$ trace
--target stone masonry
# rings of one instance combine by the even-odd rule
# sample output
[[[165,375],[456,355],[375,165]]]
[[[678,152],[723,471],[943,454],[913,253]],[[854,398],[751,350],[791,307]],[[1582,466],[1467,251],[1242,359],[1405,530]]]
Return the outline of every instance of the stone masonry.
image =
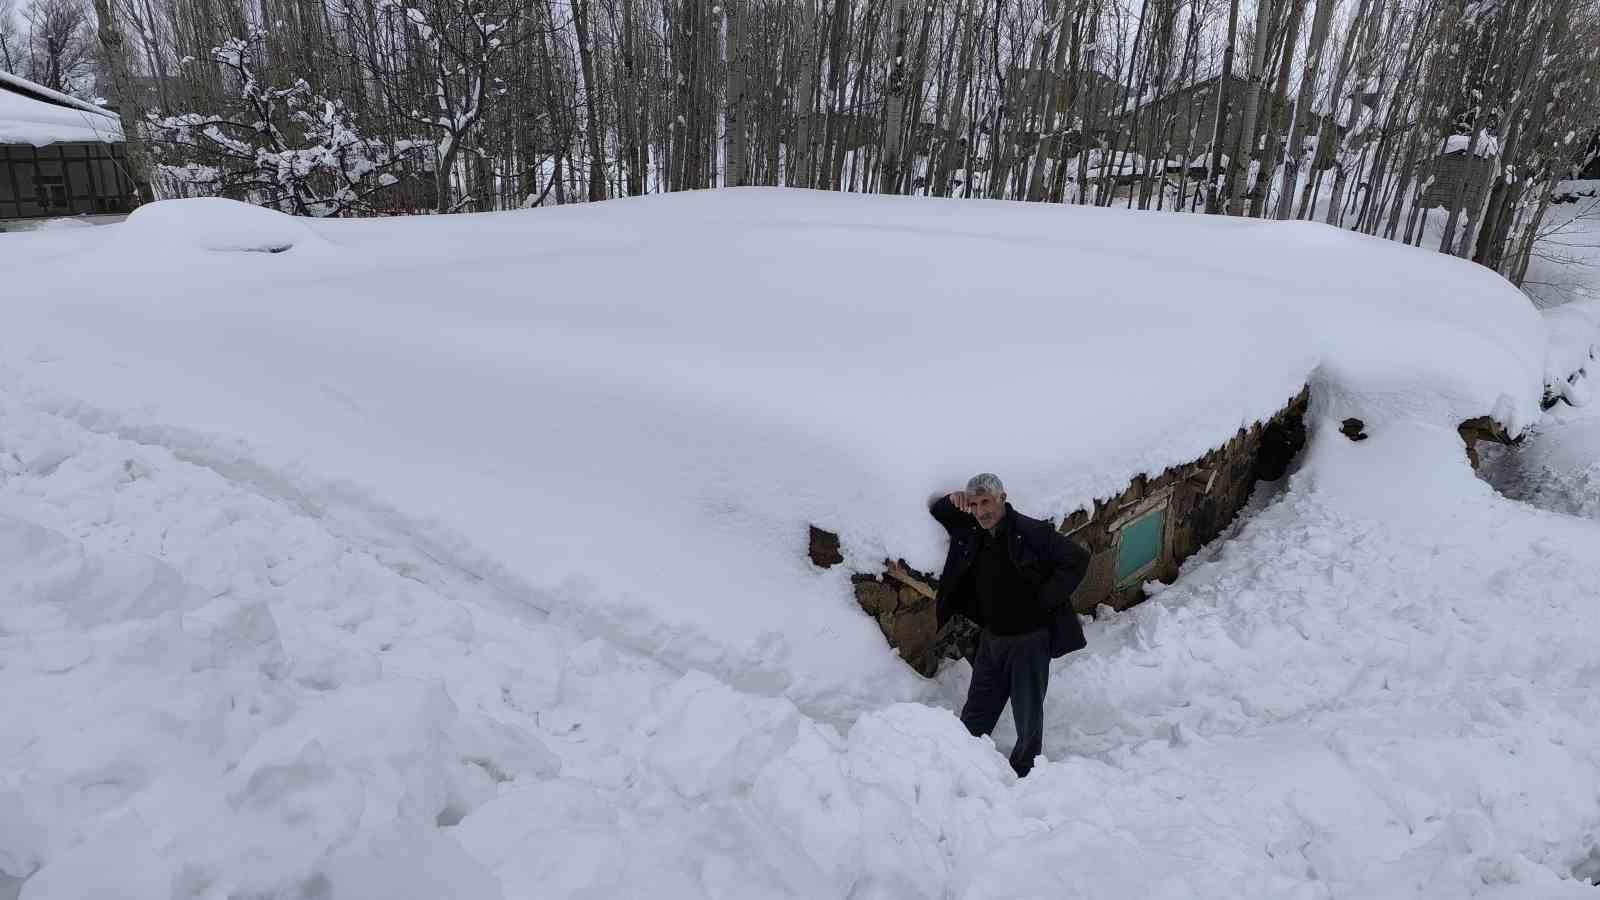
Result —
[[[1074,512],[1058,527],[1092,554],[1087,575],[1073,597],[1074,608],[1087,614],[1103,603],[1120,610],[1144,599],[1143,584],[1153,580],[1172,581],[1181,562],[1225,530],[1248,499],[1256,481],[1280,479],[1305,441],[1304,417],[1309,395],[1303,390],[1270,419],[1240,430],[1225,443],[1196,460],[1167,469],[1158,475],[1136,477],[1121,493]],[[889,643],[918,671],[931,676],[944,654],[961,652],[970,630],[959,625],[939,636],[935,623],[936,574],[914,572],[902,561],[889,561],[882,575],[858,574],[852,577],[856,599],[866,613],[874,617]],[[1158,553],[1132,576],[1117,577],[1119,550],[1124,527],[1155,510],[1162,511]],[[825,568],[841,560],[836,536],[813,526],[809,552],[814,563]]]

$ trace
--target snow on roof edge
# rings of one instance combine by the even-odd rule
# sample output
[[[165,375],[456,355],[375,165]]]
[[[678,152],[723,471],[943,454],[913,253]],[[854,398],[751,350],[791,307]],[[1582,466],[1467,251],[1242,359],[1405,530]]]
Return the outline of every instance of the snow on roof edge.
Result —
[[[111,111],[4,71],[0,71],[0,87],[8,88],[21,93],[38,95],[31,99],[68,106],[74,109],[120,120],[117,114]]]
[[[63,142],[84,143],[116,143],[124,140],[120,119],[108,113],[93,112],[76,105],[66,105],[42,100],[32,93],[0,83],[0,143],[30,144],[38,148]]]

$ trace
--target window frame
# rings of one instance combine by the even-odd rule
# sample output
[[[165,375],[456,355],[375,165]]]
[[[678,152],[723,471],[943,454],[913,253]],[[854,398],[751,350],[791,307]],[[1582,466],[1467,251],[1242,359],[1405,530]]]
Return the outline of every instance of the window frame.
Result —
[[[1136,502],[1114,521],[1110,529],[1116,536],[1114,547],[1116,554],[1113,570],[1114,590],[1119,591],[1139,585],[1153,572],[1159,569],[1162,561],[1166,556],[1171,519],[1169,515],[1172,490],[1170,485]],[[1126,529],[1156,515],[1160,516],[1155,552],[1153,556],[1126,574],[1122,574],[1122,557]]]

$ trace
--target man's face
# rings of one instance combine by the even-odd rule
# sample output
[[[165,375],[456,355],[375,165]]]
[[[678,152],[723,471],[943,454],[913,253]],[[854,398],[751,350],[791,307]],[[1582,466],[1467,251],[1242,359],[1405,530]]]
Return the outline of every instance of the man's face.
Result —
[[[1005,494],[996,495],[986,492],[979,492],[971,495],[970,512],[975,516],[982,527],[989,530],[995,528],[1005,513]]]

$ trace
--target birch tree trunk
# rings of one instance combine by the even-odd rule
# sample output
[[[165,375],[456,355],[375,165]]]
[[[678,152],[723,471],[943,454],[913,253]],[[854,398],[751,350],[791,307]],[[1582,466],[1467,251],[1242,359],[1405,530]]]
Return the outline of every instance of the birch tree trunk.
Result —
[[[620,93],[621,107],[619,116],[620,136],[623,146],[623,161],[626,171],[626,188],[628,196],[638,196],[645,192],[647,132],[643,126],[642,115],[645,105],[640,98],[641,92],[639,82],[644,79],[638,70],[636,46],[635,0],[622,0],[622,39],[620,43],[621,63]]]
[[[589,155],[588,201],[596,202],[606,200],[605,160],[602,148],[602,128],[597,100],[599,86],[595,74],[589,23],[590,6],[593,0],[573,0],[572,6],[574,23],[581,62]]]
[[[966,142],[962,140],[963,119],[974,62],[976,31],[974,20],[973,0],[964,0],[962,9],[958,10],[957,21],[965,23],[960,29],[961,36],[959,60],[957,64],[956,86],[950,97],[949,111],[941,118],[942,127],[951,135],[940,154],[937,183],[941,197],[950,195],[956,153]],[[970,170],[966,178],[970,182]]]
[[[1291,215],[1300,166],[1303,161],[1305,132],[1302,123],[1309,114],[1320,69],[1321,60],[1332,17],[1333,0],[1317,0],[1311,35],[1297,99],[1293,108],[1276,218],[1288,219]]]
[[[1266,100],[1264,122],[1261,129],[1267,137],[1258,174],[1249,186],[1250,206],[1249,216],[1256,218],[1263,216],[1278,162],[1280,142],[1277,137],[1278,119],[1283,110],[1283,102],[1287,96],[1288,84],[1304,10],[1308,0],[1286,0],[1291,4],[1282,42],[1281,56],[1277,68],[1276,86]]]
[[[1249,176],[1249,168],[1257,143],[1256,131],[1261,100],[1261,91],[1267,53],[1268,33],[1273,12],[1273,0],[1258,0],[1249,74],[1244,96],[1240,129],[1233,159],[1230,166],[1228,214],[1235,216],[1242,215],[1245,183]]]
[[[1208,215],[1221,213],[1221,178],[1223,147],[1225,141],[1229,111],[1228,94],[1233,75],[1239,0],[1230,0],[1228,23],[1222,68],[1218,81],[1211,151],[1211,163],[1207,171],[1206,202]]]
[[[1364,32],[1357,32],[1353,24],[1352,41],[1360,40],[1361,48],[1357,57],[1356,72],[1361,85],[1351,97],[1349,120],[1345,126],[1350,130],[1341,140],[1335,151],[1335,176],[1325,220],[1328,225],[1342,225],[1344,192],[1349,176],[1348,159],[1361,105],[1354,95],[1364,91],[1366,79],[1370,76],[1370,63],[1378,29],[1379,21],[1383,18],[1381,11],[1369,22],[1362,22],[1359,26]],[[1339,96],[1332,99],[1336,113],[1345,97]],[[1414,55],[1420,62],[1422,49],[1416,46]],[[1391,16],[1398,15],[1398,1]],[[1361,159],[1365,158],[1364,147]]]
[[[726,24],[726,53],[727,79],[725,105],[725,166],[724,186],[733,187],[749,185],[748,146],[746,135],[746,112],[744,15],[739,8],[741,0],[722,0]]]
[[[95,15],[98,21],[97,36],[119,103],[118,112],[124,138],[124,144],[130,179],[141,201],[154,199],[152,195],[143,139],[140,130],[143,118],[142,103],[132,79],[121,29],[110,0],[94,0]]]
[[[892,68],[886,92],[883,163],[879,190],[883,193],[897,193],[901,172],[902,135],[905,93],[905,41],[907,30],[906,0],[894,0],[893,19],[895,35]]]
[[[1546,47],[1559,46],[1570,24],[1570,0],[1556,0],[1550,14],[1548,28],[1542,27],[1520,66],[1513,93],[1508,97],[1510,109],[1502,124],[1503,137],[1499,156],[1502,165],[1512,165],[1519,155],[1525,117],[1530,130],[1539,131],[1554,99],[1545,79],[1534,76],[1546,67]],[[1503,204],[1508,189],[1507,178],[1496,177],[1495,171],[1484,188],[1479,208],[1473,219],[1475,225],[1487,233],[1494,229],[1483,229],[1483,225],[1499,218],[1498,204]],[[1457,255],[1465,258],[1474,244],[1464,235],[1456,251]],[[1476,255],[1480,261],[1488,255],[1488,247],[1482,247]],[[1505,122],[1509,122],[1509,132],[1505,132]]]
[[[823,54],[827,51],[820,38],[819,27],[813,21],[818,13],[814,0],[809,9],[810,15],[804,26],[816,46],[803,46],[801,50],[801,97],[798,109],[794,140],[790,147],[788,157],[788,185],[798,187],[815,187],[813,171],[815,134],[813,125],[818,114],[817,93]]]

